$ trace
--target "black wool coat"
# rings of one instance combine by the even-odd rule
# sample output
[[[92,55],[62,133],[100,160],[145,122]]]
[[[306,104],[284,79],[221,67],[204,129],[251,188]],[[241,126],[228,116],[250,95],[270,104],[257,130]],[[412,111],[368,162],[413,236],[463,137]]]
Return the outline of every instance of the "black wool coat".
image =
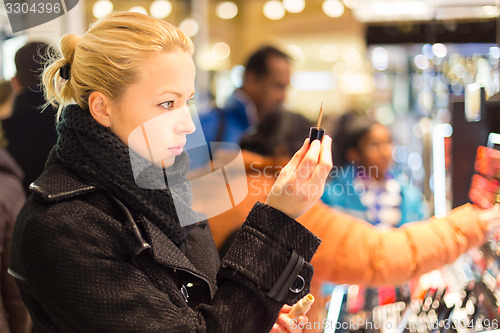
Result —
[[[13,239],[12,257],[9,273],[15,277],[24,301],[32,318],[35,332],[235,332],[269,332],[283,303],[292,304],[307,294],[313,270],[309,262],[320,243],[319,239],[294,220],[265,204],[257,202],[228,253],[220,263],[208,225],[204,222],[195,226],[189,235],[186,244],[179,250],[158,227],[145,218],[133,219],[128,210],[122,203],[97,188],[84,183],[67,169],[52,155],[47,163],[45,172],[32,186],[32,193],[17,219]]]

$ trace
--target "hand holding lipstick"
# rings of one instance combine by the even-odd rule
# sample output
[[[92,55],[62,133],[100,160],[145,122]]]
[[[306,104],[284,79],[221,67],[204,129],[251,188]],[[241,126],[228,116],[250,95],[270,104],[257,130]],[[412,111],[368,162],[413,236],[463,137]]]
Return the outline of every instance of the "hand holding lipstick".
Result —
[[[284,305],[280,312],[279,316],[270,333],[301,333],[303,327],[307,324],[309,320],[306,315],[314,301],[314,297],[310,294],[308,294],[292,306]]]
[[[267,198],[266,204],[267,204],[279,210],[292,218],[296,219],[306,211],[320,198],[323,193],[326,179],[332,167],[332,156],[331,152],[332,140],[329,136],[325,136],[322,141],[315,140],[309,145],[309,139],[306,139],[302,147],[295,154],[290,161],[281,171]]]
[[[326,178],[332,167],[332,156],[331,152],[332,140],[328,135],[324,136],[324,130],[320,128],[322,116],[322,103],[317,127],[311,127],[310,132],[310,137],[306,139],[303,145],[295,154],[290,161],[281,171],[268,196],[266,203],[295,219],[301,215],[311,207],[323,194]]]

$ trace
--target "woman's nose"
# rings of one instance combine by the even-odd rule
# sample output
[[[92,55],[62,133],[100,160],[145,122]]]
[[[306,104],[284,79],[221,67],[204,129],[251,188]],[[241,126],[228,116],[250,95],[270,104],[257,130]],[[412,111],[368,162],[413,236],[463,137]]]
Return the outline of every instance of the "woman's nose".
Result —
[[[183,108],[182,112],[180,114],[179,121],[177,124],[176,129],[178,133],[180,133],[189,134],[194,132],[196,128],[191,116],[189,109],[186,107],[187,108]]]

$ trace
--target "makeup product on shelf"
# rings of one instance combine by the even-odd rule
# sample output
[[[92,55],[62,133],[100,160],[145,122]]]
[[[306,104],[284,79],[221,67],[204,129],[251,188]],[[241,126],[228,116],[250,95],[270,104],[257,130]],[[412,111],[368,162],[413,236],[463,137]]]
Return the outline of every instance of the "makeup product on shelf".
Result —
[[[417,316],[421,315],[424,310],[424,309],[426,306],[425,304],[431,301],[429,300],[428,302],[428,298],[431,297],[431,289],[428,289],[425,294],[422,300],[422,303],[419,310],[417,314]]]
[[[482,176],[478,174],[474,174],[472,177],[471,186],[469,192],[469,198],[476,204],[482,208],[486,209],[492,207],[495,203],[500,201],[500,182],[494,179],[489,179]]]
[[[489,147],[479,146],[477,149],[474,167],[476,174],[472,175],[471,185],[469,191],[469,199],[480,207],[484,209],[490,208],[496,203],[500,202],[500,151]]]
[[[466,306],[466,304],[470,297],[474,288],[474,281],[470,281],[467,286],[465,290],[465,295],[462,301],[462,304],[460,308],[465,308]]]
[[[297,302],[297,303],[293,305],[288,315],[291,319],[297,319],[299,316],[304,315],[307,313],[314,302],[314,298],[312,294],[308,294]]]
[[[310,128],[309,139],[310,144],[312,141],[317,139],[321,141],[325,133],[325,130],[320,127],[323,114],[323,103],[321,103],[320,111],[317,125],[316,127],[312,127]]]
[[[419,313],[419,315],[423,313],[427,315],[432,308],[432,304],[433,304],[438,292],[437,289],[431,288],[430,290],[429,288],[429,292],[427,295],[424,299],[420,310]]]
[[[500,151],[490,148],[482,146],[479,146],[477,150],[476,159],[474,166],[477,173],[481,174],[486,177],[495,179],[500,180]]]

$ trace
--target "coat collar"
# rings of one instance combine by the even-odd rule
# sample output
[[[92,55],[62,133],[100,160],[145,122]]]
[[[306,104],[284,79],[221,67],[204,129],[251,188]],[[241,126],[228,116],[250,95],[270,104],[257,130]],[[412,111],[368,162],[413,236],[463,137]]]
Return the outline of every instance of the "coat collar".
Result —
[[[33,182],[30,186],[30,190],[35,196],[43,201],[50,202],[54,202],[97,191],[96,187],[87,184],[83,182],[76,176],[62,165],[59,160],[55,156],[55,151],[53,148],[47,161],[46,168],[40,177]]]
[[[188,237],[188,243],[183,253],[156,225],[144,218],[146,230],[151,242],[151,253],[155,261],[174,270],[179,270],[189,273],[206,282],[209,288],[211,297],[215,295],[216,287],[214,282],[219,264],[218,254],[214,246],[208,248],[203,233],[207,232],[210,233],[209,229],[201,225],[197,225]],[[201,259],[199,245],[205,246],[204,255]],[[208,239],[212,241],[211,234]],[[197,258],[202,260],[198,263]],[[214,262],[209,262],[212,258]]]
[[[201,242],[195,246],[189,246],[183,252],[155,225],[146,218],[142,218],[140,222],[144,222],[145,229],[151,246],[151,254],[155,261],[162,265],[175,270],[181,270],[189,273],[207,282],[212,296],[214,295],[216,289],[215,282],[216,268],[218,268],[218,255],[213,245],[213,253],[207,253],[207,257],[203,258],[205,261],[213,257],[215,261],[210,263],[192,262],[190,258],[195,260],[196,256],[200,253],[196,246],[206,246],[208,244],[200,244],[207,239],[213,243],[211,236],[202,233],[210,233],[209,228],[205,228],[206,224],[201,223],[190,233],[188,241]],[[94,186],[86,184],[82,181],[74,174],[62,165],[55,155],[54,149],[49,156],[44,173],[30,185],[30,189],[38,200],[46,202],[57,202],[77,197],[86,194],[99,192],[100,190]],[[131,221],[137,224],[138,221]]]

